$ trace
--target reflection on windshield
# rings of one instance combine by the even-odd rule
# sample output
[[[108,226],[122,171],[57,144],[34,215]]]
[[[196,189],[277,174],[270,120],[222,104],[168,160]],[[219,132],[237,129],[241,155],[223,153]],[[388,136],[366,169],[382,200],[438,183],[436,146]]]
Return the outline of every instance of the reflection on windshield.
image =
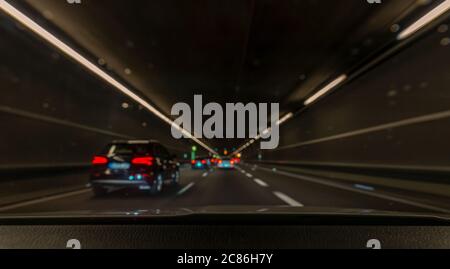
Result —
[[[153,212],[162,209],[182,212],[209,208],[231,212],[247,209],[256,212],[293,208],[310,212],[378,212],[450,213],[450,130],[447,126],[450,116],[450,36],[449,1],[391,1],[376,5],[361,0],[317,4],[309,1],[228,1],[225,7],[219,0],[193,2],[152,0],[125,4],[121,1],[93,1],[75,4],[54,0],[0,1],[0,117],[2,124],[0,151],[0,214],[12,214],[86,212]],[[275,136],[279,141],[278,148],[266,149],[260,145]],[[177,137],[172,134],[174,128],[181,134]]]

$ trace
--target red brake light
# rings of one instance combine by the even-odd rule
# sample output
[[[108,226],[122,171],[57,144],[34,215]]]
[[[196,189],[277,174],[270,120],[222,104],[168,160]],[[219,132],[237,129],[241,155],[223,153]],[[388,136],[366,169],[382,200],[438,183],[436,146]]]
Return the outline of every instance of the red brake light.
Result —
[[[104,165],[108,163],[108,159],[106,157],[100,156],[94,156],[94,157],[92,161],[92,165]]]
[[[153,164],[153,157],[135,157],[137,158],[133,158],[131,162],[133,165],[137,165],[152,166]]]
[[[221,163],[224,161],[220,160],[218,162],[219,164],[223,164]]]
[[[206,160],[202,160],[201,162],[202,164],[206,164]]]
[[[231,160],[230,163],[233,164],[236,162],[233,160]]]
[[[196,162],[197,161],[193,160],[190,162],[194,165]]]

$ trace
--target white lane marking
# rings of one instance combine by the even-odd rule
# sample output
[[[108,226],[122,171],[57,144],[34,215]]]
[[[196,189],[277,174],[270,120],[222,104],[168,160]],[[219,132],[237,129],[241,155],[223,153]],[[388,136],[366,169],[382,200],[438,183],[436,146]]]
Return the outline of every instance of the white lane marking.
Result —
[[[275,192],[272,193],[284,202],[293,207],[303,207],[304,205],[290,197],[283,193],[275,191]]]
[[[369,191],[375,191],[375,188],[371,186],[359,184],[354,184],[354,187],[358,189]]]
[[[326,180],[315,178],[308,176],[295,174],[279,170],[276,173],[310,182],[340,189],[358,193],[383,199],[409,205],[426,209],[439,212],[450,213],[450,210],[425,204],[418,202],[413,201],[380,193],[374,192],[370,192],[362,190],[356,189],[352,187],[337,183]],[[259,167],[259,169],[267,171],[274,172],[270,169]]]
[[[209,175],[206,171],[205,173],[203,173],[202,177],[207,177]]]
[[[265,182],[261,180],[256,178],[256,179],[253,180],[259,185],[263,187],[269,187],[269,185]]]
[[[92,191],[92,188],[87,188],[89,189],[85,189],[66,193],[41,198],[24,202],[21,202],[14,204],[2,207],[0,207],[0,211],[5,211],[19,208],[33,205],[37,204],[51,201],[66,198],[73,196],[75,196],[87,193]]]
[[[246,173],[246,176],[250,178],[254,177],[253,176],[252,174],[248,173]]]
[[[195,184],[194,182],[193,182],[189,184],[178,192],[177,195],[181,195],[183,194],[193,187]]]

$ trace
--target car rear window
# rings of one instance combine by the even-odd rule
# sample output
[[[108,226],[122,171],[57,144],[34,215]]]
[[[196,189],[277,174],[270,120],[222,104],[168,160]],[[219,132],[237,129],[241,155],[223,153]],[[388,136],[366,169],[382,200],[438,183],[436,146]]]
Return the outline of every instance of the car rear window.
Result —
[[[128,144],[124,143],[122,144],[111,144],[106,147],[102,153],[106,155],[147,155],[151,153],[150,148],[152,147],[148,144]]]

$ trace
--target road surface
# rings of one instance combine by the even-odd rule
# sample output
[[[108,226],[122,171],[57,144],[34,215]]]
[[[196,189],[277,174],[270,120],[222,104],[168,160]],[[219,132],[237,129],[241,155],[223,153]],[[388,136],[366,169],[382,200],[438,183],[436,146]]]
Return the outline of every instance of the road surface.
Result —
[[[425,203],[417,199],[417,195],[406,196],[404,192],[395,193],[391,190],[387,191],[378,189],[373,189],[369,186],[359,185],[353,185],[286,172],[269,168],[243,164],[235,170],[222,170],[212,169],[207,171],[199,170],[182,169],[181,185],[177,187],[167,187],[162,194],[155,196],[132,191],[120,190],[103,197],[94,197],[91,189],[87,188],[65,193],[0,207],[1,213],[21,213],[83,211],[87,210],[102,211],[131,211],[149,209],[178,208],[187,208],[207,206],[268,206],[285,206],[366,209],[415,212],[450,212],[447,201],[437,201],[433,203]]]

